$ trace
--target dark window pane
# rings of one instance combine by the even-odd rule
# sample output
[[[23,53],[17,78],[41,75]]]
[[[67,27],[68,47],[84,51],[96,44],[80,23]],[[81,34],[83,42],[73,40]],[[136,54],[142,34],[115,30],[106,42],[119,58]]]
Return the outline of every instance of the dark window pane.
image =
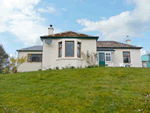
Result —
[[[34,55],[33,53],[32,57],[32,61],[35,62],[39,62],[40,60],[40,55]]]
[[[77,47],[80,47],[81,43],[79,42],[78,41]]]
[[[99,53],[99,61],[105,61],[105,54],[103,53]]]
[[[110,55],[110,53],[106,53],[106,55]]]
[[[41,62],[42,60],[42,54],[41,56]]]
[[[59,49],[59,57],[62,57],[62,49]]]
[[[80,49],[77,49],[77,56],[80,57]]]
[[[74,54],[74,49],[73,51],[74,47],[74,42],[66,42],[66,56],[73,56]]]
[[[129,63],[130,61],[130,57],[123,57],[125,63]]]
[[[62,47],[62,42],[60,42],[59,45],[59,47]]]
[[[130,55],[129,52],[123,52],[123,55]]]
[[[111,61],[111,59],[110,55],[108,56],[106,56],[106,61]]]

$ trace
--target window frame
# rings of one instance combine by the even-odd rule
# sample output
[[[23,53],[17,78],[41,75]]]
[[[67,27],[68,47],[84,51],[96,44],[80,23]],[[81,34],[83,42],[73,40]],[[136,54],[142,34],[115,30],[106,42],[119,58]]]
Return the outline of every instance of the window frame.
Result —
[[[74,41],[65,41],[65,57],[74,57]],[[73,56],[66,56],[66,42],[73,42]]]
[[[123,63],[131,63],[131,57],[130,51],[124,51],[123,52]],[[124,62],[124,57],[129,57],[130,61],[130,62]],[[127,52],[125,53],[129,52],[129,55],[124,55],[125,52]]]
[[[81,42],[77,41],[77,57],[80,58],[81,58]],[[78,56],[78,55],[78,50],[79,48],[80,56]],[[80,43],[80,47],[78,47],[78,43]]]
[[[42,62],[41,57],[42,59],[42,54],[28,54],[27,60],[27,62]],[[32,55],[40,55],[40,60],[38,61],[32,61]],[[31,55],[31,61],[28,60],[29,59],[29,55]]]
[[[62,41],[61,41],[59,42],[58,43],[58,57],[61,58],[63,56],[60,56],[60,49],[62,49],[62,47],[60,47],[60,42],[62,45]],[[63,51],[62,52],[63,54]]]
[[[112,53],[110,52],[105,52],[105,62],[112,62]],[[110,61],[107,61],[106,58],[107,54],[106,56],[107,53],[111,54],[109,55],[110,57]]]

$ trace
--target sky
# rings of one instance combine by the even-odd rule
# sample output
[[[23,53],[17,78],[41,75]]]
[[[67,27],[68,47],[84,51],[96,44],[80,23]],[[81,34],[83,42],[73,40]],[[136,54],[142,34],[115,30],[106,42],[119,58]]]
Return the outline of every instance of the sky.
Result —
[[[41,45],[42,43],[40,39],[40,36],[48,34],[48,28],[51,23],[54,29],[54,33],[69,31],[73,31],[95,36],[99,36],[99,41],[112,40],[125,43],[127,36],[128,35],[131,40],[131,45],[134,45],[144,47],[141,51],[141,55],[145,54],[150,52],[150,0],[61,0],[63,1],[57,0],[0,0],[0,44],[2,44],[9,55],[15,55],[17,54],[16,50],[27,47],[37,45]]]

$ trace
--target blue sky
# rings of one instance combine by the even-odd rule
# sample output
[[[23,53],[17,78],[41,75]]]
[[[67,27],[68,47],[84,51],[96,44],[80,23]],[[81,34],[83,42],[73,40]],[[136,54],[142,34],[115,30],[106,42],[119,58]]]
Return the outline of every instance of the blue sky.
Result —
[[[55,33],[60,32],[68,31],[72,31],[84,33],[91,35],[95,35],[100,37],[99,40],[113,40],[125,43],[126,36],[129,35],[132,45],[143,46],[142,54],[145,54],[146,52],[150,52],[150,33],[149,29],[150,21],[150,1],[146,0],[109,0],[105,1],[101,0],[62,0],[64,1],[56,0],[0,0],[0,42],[4,47],[7,53],[14,55],[17,49],[19,49],[30,46],[37,45],[41,44],[40,36],[47,35],[49,25],[53,24],[54,29]]]

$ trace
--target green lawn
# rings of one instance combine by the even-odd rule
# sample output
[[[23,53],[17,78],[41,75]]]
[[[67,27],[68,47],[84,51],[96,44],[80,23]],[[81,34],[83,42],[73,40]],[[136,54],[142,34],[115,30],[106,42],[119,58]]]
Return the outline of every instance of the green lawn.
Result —
[[[146,113],[150,112],[150,68],[116,68],[99,67],[95,68],[77,69],[55,70],[41,71],[35,72],[31,72],[12,74],[8,74],[0,75],[0,113],[5,113],[4,109],[10,113],[50,113],[48,112],[55,113],[59,112],[61,113],[80,112],[78,113],[86,112],[84,113],[91,112],[97,113],[100,112],[122,112],[133,113],[142,112]]]

